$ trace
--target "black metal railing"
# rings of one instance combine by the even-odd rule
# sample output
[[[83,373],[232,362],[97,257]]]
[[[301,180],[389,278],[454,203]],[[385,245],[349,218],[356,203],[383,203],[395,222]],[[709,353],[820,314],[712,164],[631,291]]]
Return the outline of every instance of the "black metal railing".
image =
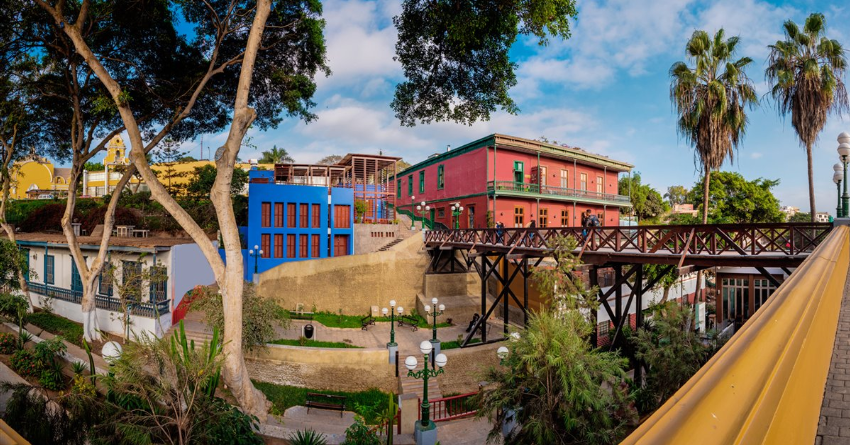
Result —
[[[81,304],[82,296],[82,290],[66,289],[40,283],[29,282],[28,285],[30,291],[48,297],[77,304]],[[131,314],[150,318],[169,313],[170,309],[170,300],[164,300],[153,303],[149,302],[128,302]],[[119,312],[124,312],[121,301],[117,298],[96,294],[95,298],[96,308]]]

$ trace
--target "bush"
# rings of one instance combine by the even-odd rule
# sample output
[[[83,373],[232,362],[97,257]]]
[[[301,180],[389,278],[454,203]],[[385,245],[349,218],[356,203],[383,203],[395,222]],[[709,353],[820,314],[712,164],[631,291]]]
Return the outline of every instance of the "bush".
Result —
[[[285,311],[281,311],[277,305],[272,299],[258,296],[252,284],[246,282],[243,293],[243,350],[250,350],[258,346],[262,346],[276,339],[275,326],[280,325],[287,328],[290,323]],[[207,325],[222,331],[224,327],[224,319],[221,294],[210,292],[209,288],[196,288],[193,293],[191,306],[192,310],[198,310],[204,313],[204,320]]]
[[[345,431],[345,440],[340,444],[345,445],[381,445],[381,441],[377,434],[365,425],[360,417],[357,416],[354,423]]]
[[[92,233],[93,229],[99,224],[103,224],[104,222],[107,209],[107,205],[104,205],[93,209],[85,214],[80,220],[82,224],[81,228],[87,231],[87,233]],[[132,210],[124,207],[118,206],[115,212],[115,225],[129,225],[140,226],[140,220],[136,213]]]
[[[304,430],[299,430],[294,433],[289,435],[288,440],[293,445],[326,445],[326,440],[324,435],[312,429],[306,429]]]
[[[65,203],[53,203],[45,206],[35,208],[32,212],[27,215],[20,225],[21,230],[29,232],[57,231],[61,231],[61,220],[65,211]],[[82,216],[78,211],[73,214],[76,220]]]
[[[0,354],[11,354],[15,352],[18,348],[19,343],[17,338],[14,334],[6,333],[0,333]]]
[[[26,384],[12,385],[4,384],[2,390],[12,392],[3,417],[7,424],[32,444],[52,444],[81,445],[86,442],[87,436],[84,432],[85,427],[80,416],[70,416],[65,409],[57,409],[57,405],[48,405],[49,401],[46,395]]]
[[[210,429],[207,433],[207,443],[211,445],[264,445],[264,440],[254,432],[259,430],[259,422],[257,418],[244,413],[236,407],[219,398],[213,398],[212,403],[218,420],[210,425]]]
[[[57,315],[45,312],[38,312],[27,315],[25,321],[41,328],[55,335],[59,335],[75,345],[82,347],[83,329],[81,325]]]
[[[264,382],[254,381],[255,387],[266,395],[270,402],[272,402],[274,411],[281,414],[287,409],[293,406],[306,405],[306,392],[325,394],[346,396],[346,407],[353,407],[353,412],[365,417],[365,421],[373,425],[377,420],[377,413],[385,411],[388,405],[388,394],[376,389],[358,392],[346,392],[319,390]]]
[[[41,370],[37,359],[33,351],[25,349],[20,349],[13,354],[10,359],[12,368],[19,374],[24,377],[31,376],[35,376],[39,375]]]

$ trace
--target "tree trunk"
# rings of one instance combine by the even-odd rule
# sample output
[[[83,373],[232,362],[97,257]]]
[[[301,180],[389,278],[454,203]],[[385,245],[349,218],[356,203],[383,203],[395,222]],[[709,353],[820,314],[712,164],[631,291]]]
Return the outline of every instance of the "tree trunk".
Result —
[[[707,224],[708,216],[709,199],[710,179],[710,169],[706,168],[705,167],[704,184],[703,209],[702,224]]]
[[[812,148],[809,142],[806,146],[807,161],[808,175],[809,197],[810,205],[810,214],[811,222],[816,222],[816,207],[814,190],[813,177],[813,169]]]
[[[662,304],[668,301],[670,287],[665,286],[663,289],[663,295],[661,300],[660,303],[662,303]]]

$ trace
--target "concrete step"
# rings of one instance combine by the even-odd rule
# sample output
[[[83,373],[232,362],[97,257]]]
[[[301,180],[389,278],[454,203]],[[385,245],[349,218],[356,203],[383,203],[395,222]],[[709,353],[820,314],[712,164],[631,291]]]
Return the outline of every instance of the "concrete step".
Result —
[[[415,394],[421,399],[423,398],[424,388],[422,379],[418,379],[407,376],[407,368],[401,368],[399,375],[399,384],[401,394]],[[428,382],[428,398],[433,400],[434,399],[442,398],[442,396],[437,379],[432,377]],[[423,369],[424,365],[420,359],[414,371],[419,371]]]
[[[480,313],[480,297],[468,295],[450,296],[438,297],[438,306],[442,303],[445,307],[444,314],[437,317],[438,324],[451,318],[453,324],[466,324],[471,321],[475,313]],[[432,305],[431,300],[421,293],[417,295],[417,310],[419,314],[425,316],[425,305]],[[428,321],[432,321],[431,317]]]

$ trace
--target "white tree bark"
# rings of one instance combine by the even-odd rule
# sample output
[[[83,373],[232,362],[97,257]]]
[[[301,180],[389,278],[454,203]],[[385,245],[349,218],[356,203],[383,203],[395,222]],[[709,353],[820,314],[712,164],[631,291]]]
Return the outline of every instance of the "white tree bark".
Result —
[[[145,147],[138,124],[129,104],[121,100],[121,87],[109,74],[81,37],[79,26],[84,22],[90,2],[84,1],[76,24],[64,24],[63,29],[73,42],[76,50],[84,59],[109,92],[116,104],[129,136],[131,149],[131,160],[150,189],[153,197],[166,209],[197,244],[212,268],[222,295],[225,317],[223,339],[225,356],[223,377],[243,409],[263,421],[267,418],[269,404],[264,395],[253,386],[246,367],[242,350],[242,317],[243,263],[237,227],[230,197],[230,186],[237,156],[243,139],[256,115],[248,105],[248,100],[254,65],[266,22],[270,13],[271,5],[269,0],[259,0],[243,57],[231,128],[226,142],[216,160],[218,171],[211,195],[211,200],[218,216],[225,252],[226,264],[221,260],[216,247],[203,230],[167,191],[154,174],[145,157]],[[41,0],[35,1],[59,23],[64,23],[63,13]],[[205,81],[213,74],[209,70]],[[195,98],[201,90],[196,90]]]
[[[17,245],[14,227],[6,221],[6,207],[9,199],[11,180],[11,172],[10,168],[18,142],[17,128],[15,125],[11,141],[2,140],[2,144],[4,151],[4,155],[2,161],[2,170],[0,170],[0,178],[2,190],[2,194],[0,194],[0,226],[5,232],[10,242]],[[21,268],[18,268],[17,273],[20,289],[28,303],[27,312],[32,313],[35,307],[28,287],[28,280]]]

